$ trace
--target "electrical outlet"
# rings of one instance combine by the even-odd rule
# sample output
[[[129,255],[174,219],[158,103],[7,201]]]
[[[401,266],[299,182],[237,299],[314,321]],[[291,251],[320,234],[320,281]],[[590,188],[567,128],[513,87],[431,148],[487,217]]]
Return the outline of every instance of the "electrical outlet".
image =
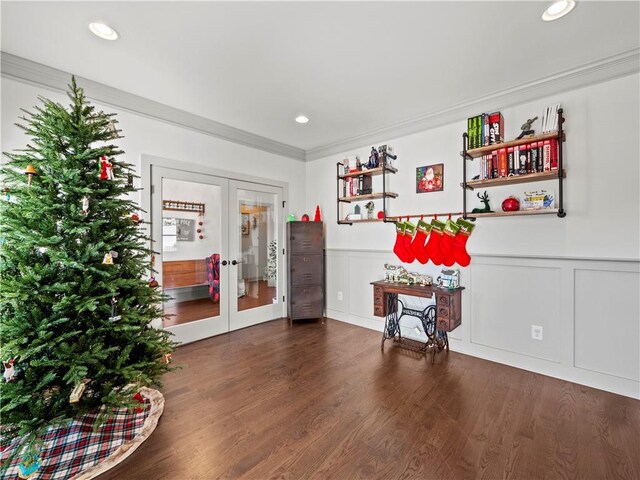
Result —
[[[532,339],[542,341],[543,339],[543,327],[541,326],[535,325],[531,325],[531,337]]]
[[[343,299],[343,293],[342,291],[338,291],[337,294],[337,299],[338,301],[342,301]]]

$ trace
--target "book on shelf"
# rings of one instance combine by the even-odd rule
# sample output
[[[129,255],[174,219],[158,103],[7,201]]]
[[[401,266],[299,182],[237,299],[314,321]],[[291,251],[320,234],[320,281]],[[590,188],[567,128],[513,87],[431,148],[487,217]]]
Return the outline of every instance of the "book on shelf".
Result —
[[[502,136],[503,130],[503,122],[501,112],[497,112],[494,114],[482,113],[482,114],[467,118],[468,149],[474,149],[491,144],[491,115],[497,115],[496,118],[498,122],[498,130]],[[493,143],[498,143],[503,140],[493,141]],[[501,135],[499,138],[503,138]]]
[[[543,113],[542,120],[542,134],[547,133],[555,131],[558,129],[558,111],[561,107],[560,103],[546,107]]]
[[[501,112],[495,112],[490,114],[489,115],[489,145],[500,143],[504,141],[504,120]]]
[[[514,162],[514,147],[509,147],[507,150],[507,172],[508,176],[511,176],[515,175]]]

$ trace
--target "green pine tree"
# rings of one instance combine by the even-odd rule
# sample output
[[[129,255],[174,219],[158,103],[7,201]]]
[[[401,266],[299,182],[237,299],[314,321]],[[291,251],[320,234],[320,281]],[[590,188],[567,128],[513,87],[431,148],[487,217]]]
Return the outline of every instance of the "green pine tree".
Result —
[[[110,142],[120,137],[112,115],[96,111],[72,77],[69,108],[40,97],[43,105],[21,117],[27,125],[18,125],[33,139],[25,149],[5,154],[9,159],[0,171],[7,190],[0,204],[0,359],[4,362],[14,359],[15,378],[9,381],[0,378],[0,412],[4,441],[19,437],[32,444],[50,426],[64,423],[104,405],[104,415],[108,416],[114,407],[133,406],[132,395],[141,386],[159,386],[161,376],[171,368],[164,360],[164,355],[172,351],[174,345],[167,332],[148,327],[151,320],[162,316],[161,294],[147,283],[150,264],[149,240],[131,216],[139,207],[126,196],[135,190],[129,181],[133,174],[132,165],[115,159],[123,152]],[[113,179],[100,179],[102,155],[113,165]],[[69,403],[73,388],[84,382],[87,388],[77,403]],[[117,252],[112,264],[103,264],[105,253]],[[112,299],[117,301],[118,322],[112,320]],[[25,171],[30,165],[36,169],[30,185]],[[83,212],[83,197],[89,200],[89,212]]]

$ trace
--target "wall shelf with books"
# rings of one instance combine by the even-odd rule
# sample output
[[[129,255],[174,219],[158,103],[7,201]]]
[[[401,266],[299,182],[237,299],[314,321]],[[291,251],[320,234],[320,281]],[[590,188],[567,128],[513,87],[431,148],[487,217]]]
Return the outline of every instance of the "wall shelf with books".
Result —
[[[397,198],[399,194],[387,191],[388,185],[388,175],[397,173],[397,169],[391,163],[397,159],[391,147],[386,144],[377,149],[373,147],[368,161],[365,165],[360,162],[360,157],[354,156],[351,162],[349,156],[336,164],[337,193],[336,198],[337,202],[337,224],[342,225],[351,225],[355,223],[380,222],[386,220],[387,204],[388,199]],[[342,205],[352,203],[356,204],[352,212],[344,213]],[[381,183],[376,186],[378,191],[374,191],[373,177],[381,177]],[[382,208],[375,205],[374,200],[382,200]],[[361,207],[359,202],[368,202]],[[362,212],[363,207],[367,213]]]
[[[536,118],[530,119],[521,127],[523,131],[520,137],[511,141],[503,141],[503,119],[500,113],[478,115],[468,120],[468,131],[462,135],[463,149],[461,153],[463,160],[463,217],[473,219],[477,217],[555,214],[561,218],[566,216],[563,203],[563,184],[566,174],[563,164],[563,145],[565,140],[563,111],[559,104],[545,109],[542,121],[542,134],[536,135],[531,127]],[[499,212],[488,212],[488,202],[486,193],[482,197],[478,196],[485,204],[484,212],[475,213],[467,210],[467,190],[537,182],[541,181],[558,181],[558,196],[554,199],[553,192],[525,192],[525,205],[522,210]],[[480,174],[472,180],[467,180],[467,160],[480,159]],[[508,210],[515,207],[507,204],[504,208]],[[530,200],[538,197],[543,200]],[[544,206],[539,207],[538,201]],[[519,208],[519,201],[515,208]]]

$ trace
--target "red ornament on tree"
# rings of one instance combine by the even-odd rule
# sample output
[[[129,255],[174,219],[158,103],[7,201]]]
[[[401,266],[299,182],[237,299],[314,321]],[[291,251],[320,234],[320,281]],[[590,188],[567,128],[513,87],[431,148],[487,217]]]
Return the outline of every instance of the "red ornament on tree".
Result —
[[[309,222],[310,218],[307,214],[304,214],[303,216],[302,214],[301,221],[305,222]]]
[[[317,222],[318,222],[322,221],[321,216],[319,204],[316,208],[315,212],[314,221]]]

